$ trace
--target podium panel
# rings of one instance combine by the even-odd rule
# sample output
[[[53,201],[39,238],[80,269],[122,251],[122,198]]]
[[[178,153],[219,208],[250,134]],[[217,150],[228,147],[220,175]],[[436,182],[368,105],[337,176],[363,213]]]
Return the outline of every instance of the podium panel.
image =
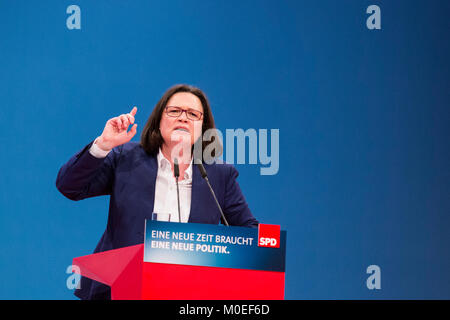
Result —
[[[261,224],[258,229],[189,223],[175,223],[147,220],[145,227],[145,239],[143,244],[108,251],[77,258],[73,260],[82,275],[110,286],[112,299],[149,299],[244,300],[284,299],[286,239],[286,231],[280,231],[279,226]]]
[[[188,266],[171,264],[145,263],[143,271],[145,281],[143,283],[143,299],[152,300],[246,300],[250,299],[255,300],[280,300],[284,298],[284,273],[280,272],[262,271],[213,267],[193,266]]]

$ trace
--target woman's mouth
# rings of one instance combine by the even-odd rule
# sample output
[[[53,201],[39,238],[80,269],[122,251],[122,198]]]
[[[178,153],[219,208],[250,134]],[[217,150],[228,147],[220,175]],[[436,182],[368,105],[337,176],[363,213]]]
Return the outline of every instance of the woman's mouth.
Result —
[[[189,130],[186,128],[182,127],[178,127],[173,130],[175,131],[180,131],[189,133]]]

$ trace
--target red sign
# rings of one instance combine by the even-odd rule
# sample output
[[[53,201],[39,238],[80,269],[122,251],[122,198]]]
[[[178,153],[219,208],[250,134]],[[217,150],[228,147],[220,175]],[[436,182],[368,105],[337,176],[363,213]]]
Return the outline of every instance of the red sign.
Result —
[[[280,225],[260,224],[259,223],[258,230],[258,246],[263,247],[275,248],[279,248],[280,246]]]

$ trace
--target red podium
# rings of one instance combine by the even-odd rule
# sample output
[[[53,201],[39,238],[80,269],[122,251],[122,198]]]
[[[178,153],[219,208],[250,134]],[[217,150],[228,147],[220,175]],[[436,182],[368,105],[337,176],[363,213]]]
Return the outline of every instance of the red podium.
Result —
[[[241,259],[238,249],[246,256],[246,251],[265,250],[280,250],[280,248],[266,248],[258,247],[256,243],[257,233],[256,229],[244,231],[256,233],[254,247],[248,245],[248,240],[245,248],[226,246],[224,257],[219,257],[219,253],[204,252],[211,244],[204,241],[200,244],[193,240],[191,247],[189,241],[184,241],[185,252],[171,243],[181,243],[178,239],[179,235],[193,235],[191,239],[198,238],[202,235],[210,235],[210,239],[216,239],[225,241],[233,236],[236,240],[245,239],[234,230],[233,235],[229,235],[231,229],[248,229],[237,227],[224,227],[195,224],[166,223],[151,221],[146,223],[146,240],[141,244],[84,256],[73,259],[74,271],[86,277],[107,285],[111,287],[111,299],[116,300],[139,300],[144,299],[159,300],[273,300],[284,299],[284,242],[281,256],[283,260],[283,271],[256,270],[247,268],[234,268],[230,259]],[[151,235],[175,235],[177,239],[164,239],[170,246]],[[197,254],[200,262],[191,261]],[[255,259],[261,259],[261,253],[256,253]],[[222,263],[229,267],[213,266]],[[248,254],[250,260],[253,254]],[[175,247],[178,250],[169,250]],[[172,263],[174,258],[177,263]]]

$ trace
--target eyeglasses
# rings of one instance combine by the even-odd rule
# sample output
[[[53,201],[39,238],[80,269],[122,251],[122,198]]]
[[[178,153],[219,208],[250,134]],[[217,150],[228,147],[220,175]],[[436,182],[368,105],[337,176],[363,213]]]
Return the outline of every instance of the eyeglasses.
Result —
[[[197,110],[189,108],[190,109],[185,110],[180,107],[174,106],[169,106],[165,108],[165,113],[170,117],[172,117],[177,118],[181,116],[183,112],[185,112],[188,119],[190,120],[197,121],[202,119],[203,113]]]

